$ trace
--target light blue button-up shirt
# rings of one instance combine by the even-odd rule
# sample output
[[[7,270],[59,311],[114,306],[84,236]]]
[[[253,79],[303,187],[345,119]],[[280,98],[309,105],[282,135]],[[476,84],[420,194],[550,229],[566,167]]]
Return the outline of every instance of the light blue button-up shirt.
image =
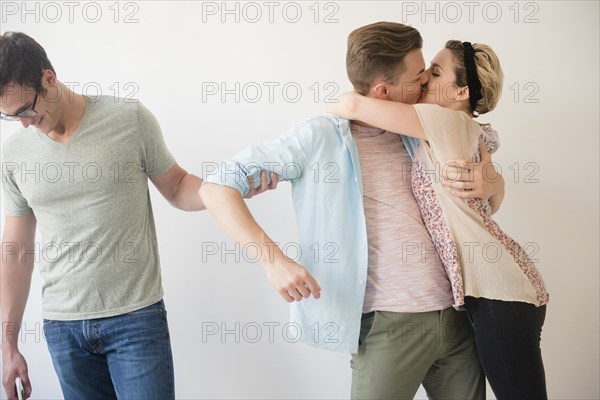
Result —
[[[206,182],[226,185],[239,191],[243,197],[249,190],[247,177],[252,176],[256,187],[261,186],[260,174],[263,170],[277,173],[279,180],[291,181],[293,200],[297,219],[299,244],[302,251],[297,261],[311,273],[321,287],[321,298],[317,300],[312,297],[291,304],[290,336],[294,335],[305,343],[340,352],[357,352],[368,265],[368,250],[360,166],[356,145],[350,131],[349,120],[327,115],[314,118],[298,123],[281,136],[273,141],[259,143],[224,161],[217,170],[206,177]],[[402,136],[405,146],[412,158],[418,144],[418,140]]]

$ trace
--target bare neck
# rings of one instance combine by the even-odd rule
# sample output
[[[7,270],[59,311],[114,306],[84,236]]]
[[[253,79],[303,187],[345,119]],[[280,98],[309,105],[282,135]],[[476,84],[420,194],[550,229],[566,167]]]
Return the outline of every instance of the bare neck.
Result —
[[[58,102],[59,106],[57,109],[58,122],[52,131],[48,134],[51,138],[60,142],[63,142],[73,135],[73,134],[79,126],[84,115],[86,107],[86,101],[83,96],[72,91],[60,82],[59,83],[60,96]]]

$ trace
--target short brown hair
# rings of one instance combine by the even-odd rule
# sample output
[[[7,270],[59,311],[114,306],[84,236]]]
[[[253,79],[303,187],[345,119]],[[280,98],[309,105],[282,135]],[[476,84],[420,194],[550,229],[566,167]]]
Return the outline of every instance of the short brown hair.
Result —
[[[15,84],[21,86],[28,86],[33,88],[38,92],[42,91],[41,80],[42,70],[49,69],[55,71],[42,46],[31,37],[21,32],[6,32],[0,36],[0,95],[4,93],[5,87],[10,84]]]
[[[470,111],[482,114],[492,111],[496,106],[501,95],[503,84],[504,75],[498,58],[496,54],[488,45],[482,44],[473,44],[475,62],[477,67],[477,75],[482,87],[481,90],[482,97],[477,103],[475,109]],[[454,72],[456,76],[456,85],[460,87],[467,86],[467,81],[466,70],[464,60],[464,43],[457,40],[449,40],[445,47],[451,51],[456,65]]]
[[[405,71],[404,58],[410,51],[422,48],[422,38],[419,32],[413,27],[394,22],[378,22],[361,27],[351,32],[348,38],[348,45],[346,59],[347,74],[356,91],[363,95],[367,93],[376,79],[381,79],[394,85],[397,75]]]

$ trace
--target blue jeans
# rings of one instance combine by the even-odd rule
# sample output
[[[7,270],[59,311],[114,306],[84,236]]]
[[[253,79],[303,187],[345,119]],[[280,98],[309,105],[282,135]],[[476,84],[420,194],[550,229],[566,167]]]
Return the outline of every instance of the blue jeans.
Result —
[[[69,321],[44,320],[44,334],[63,393],[66,400],[77,399],[158,399],[163,400],[174,399],[174,379],[172,355],[165,307],[162,300],[155,304],[123,315],[97,319]]]
[[[546,306],[536,307],[535,305],[522,302],[492,300],[481,298],[466,297],[464,303],[473,326],[478,354],[486,376],[498,400],[547,400],[546,384],[544,368],[540,346],[542,328],[545,318]]]

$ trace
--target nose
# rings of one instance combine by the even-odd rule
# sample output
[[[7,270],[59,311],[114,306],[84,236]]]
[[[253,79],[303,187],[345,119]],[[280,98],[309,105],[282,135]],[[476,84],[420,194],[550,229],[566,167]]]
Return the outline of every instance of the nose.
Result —
[[[429,68],[422,73],[420,78],[419,81],[421,85],[421,86],[425,86],[428,82],[430,78],[430,73]]]
[[[27,117],[18,117],[21,124],[22,124],[23,128],[28,128],[32,121],[32,119]]]

